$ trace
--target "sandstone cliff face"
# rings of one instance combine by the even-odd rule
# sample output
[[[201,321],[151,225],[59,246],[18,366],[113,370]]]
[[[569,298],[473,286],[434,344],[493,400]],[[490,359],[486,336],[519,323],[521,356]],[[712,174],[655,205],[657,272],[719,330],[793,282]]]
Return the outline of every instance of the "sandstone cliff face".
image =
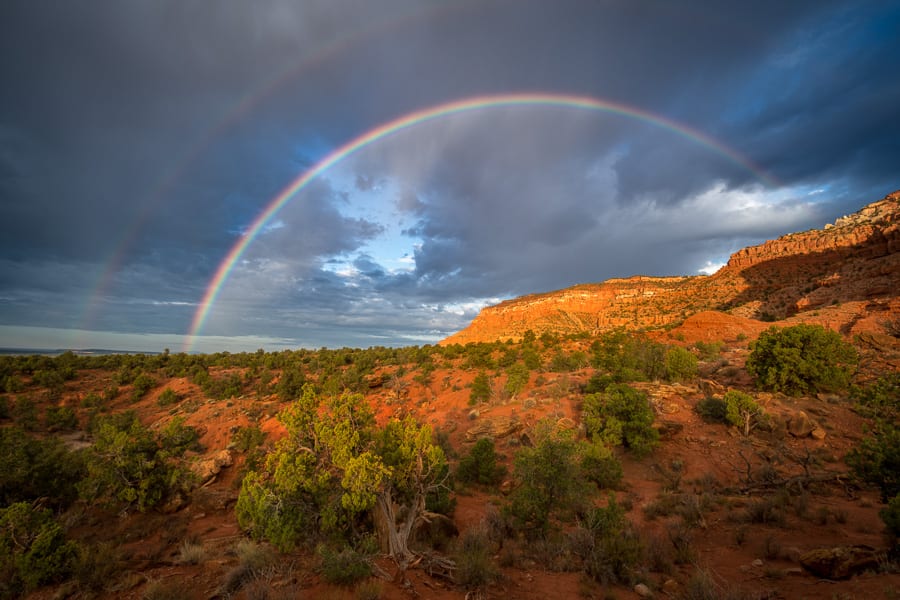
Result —
[[[485,308],[467,328],[444,340],[444,344],[519,339],[528,330],[561,334],[585,332],[595,334],[621,327],[632,329],[661,327],[677,323],[692,315],[709,310],[725,311],[743,318],[772,320],[850,301],[878,301],[900,296],[900,192],[895,192],[849,216],[843,217],[819,230],[791,234],[736,252],[719,272],[711,276],[683,277],[634,277],[576,286],[559,291],[522,297]]]

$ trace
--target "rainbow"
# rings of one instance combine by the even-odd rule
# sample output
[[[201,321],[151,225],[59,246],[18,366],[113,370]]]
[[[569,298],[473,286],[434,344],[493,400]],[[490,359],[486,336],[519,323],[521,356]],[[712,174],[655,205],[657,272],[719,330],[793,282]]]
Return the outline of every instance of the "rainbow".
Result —
[[[299,192],[318,176],[339,162],[361,149],[388,136],[417,125],[451,115],[483,109],[523,106],[549,106],[600,111],[637,119],[657,126],[689,139],[725,157],[749,171],[769,187],[776,187],[778,182],[749,159],[718,141],[699,131],[661,116],[633,107],[588,96],[548,93],[517,93],[479,96],[452,101],[412,112],[378,126],[335,149],[294,180],[269,202],[265,208],[254,220],[220,263],[209,283],[194,315],[190,330],[185,339],[184,351],[190,350],[231,270],[268,221]]]

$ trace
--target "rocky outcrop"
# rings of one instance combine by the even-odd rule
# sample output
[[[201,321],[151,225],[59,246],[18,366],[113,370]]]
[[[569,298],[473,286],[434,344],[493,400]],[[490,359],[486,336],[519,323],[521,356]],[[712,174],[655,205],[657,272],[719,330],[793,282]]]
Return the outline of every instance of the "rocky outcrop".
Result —
[[[704,315],[707,320],[724,322],[737,335],[741,327],[755,333],[769,325],[761,322],[839,305],[851,301],[877,302],[896,297],[900,282],[900,192],[895,192],[849,216],[843,217],[819,230],[792,234],[735,252],[725,266],[712,276],[678,277],[634,277],[576,286],[559,291],[516,298],[484,309],[467,328],[444,340],[444,344],[520,339],[527,330],[560,334],[581,333],[599,334],[617,328],[659,328]],[[860,316],[855,314],[839,314],[837,323],[840,327]],[[726,339],[727,331],[718,331],[719,339]],[[738,323],[733,319],[744,319],[753,323]]]
[[[800,564],[809,572],[819,577],[827,579],[845,579],[868,570],[878,567],[880,555],[874,548],[862,545],[827,548],[823,548],[810,551],[800,556]]]

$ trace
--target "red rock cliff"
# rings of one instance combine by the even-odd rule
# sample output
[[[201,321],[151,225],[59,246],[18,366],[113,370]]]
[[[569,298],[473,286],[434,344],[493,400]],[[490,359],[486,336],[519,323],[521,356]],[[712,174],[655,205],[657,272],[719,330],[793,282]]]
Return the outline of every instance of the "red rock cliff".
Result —
[[[585,332],[596,334],[619,327],[630,329],[662,327],[673,324],[703,310],[721,310],[743,317],[771,320],[852,300],[892,299],[900,294],[900,192],[895,192],[851,215],[843,217],[821,229],[791,234],[736,252],[719,272],[711,276],[683,277],[634,277],[576,286],[558,291],[521,297],[484,309],[467,328],[444,340],[445,344],[520,338],[528,330],[563,334]]]

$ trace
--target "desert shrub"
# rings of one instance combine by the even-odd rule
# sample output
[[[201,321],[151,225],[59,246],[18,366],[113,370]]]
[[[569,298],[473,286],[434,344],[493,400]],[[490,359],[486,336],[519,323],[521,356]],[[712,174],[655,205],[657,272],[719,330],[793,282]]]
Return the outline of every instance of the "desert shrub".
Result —
[[[582,447],[581,460],[581,469],[587,480],[593,482],[601,489],[613,489],[617,488],[623,477],[622,465],[613,453],[607,446],[597,443],[583,443]]]
[[[483,438],[478,440],[467,455],[460,460],[456,473],[457,479],[465,483],[475,483],[483,485],[495,485],[500,482],[506,471],[503,465],[498,464],[494,441],[490,439]]]
[[[863,439],[858,446],[848,453],[846,460],[857,477],[870,484],[877,486],[881,492],[881,498],[884,503],[900,493],[900,428],[893,424],[885,422],[877,423],[872,436]]]
[[[160,406],[166,406],[174,404],[178,402],[180,398],[176,392],[170,388],[166,388],[159,396],[157,401]]]
[[[623,445],[638,456],[648,455],[658,443],[658,433],[652,426],[654,415],[646,394],[624,384],[614,384],[607,387],[605,393],[585,395],[583,407],[583,420],[588,434],[597,442],[612,445]]]
[[[73,575],[80,589],[89,592],[99,592],[112,582],[122,568],[121,556],[115,545],[110,543],[101,543],[88,545],[78,545],[77,554],[73,567]]]
[[[38,416],[36,404],[29,396],[18,396],[13,411],[13,420],[18,426],[27,431],[35,431],[38,427]]]
[[[523,363],[529,371],[535,371],[540,369],[542,365],[541,356],[535,348],[531,346],[527,346],[522,349],[521,355]]]
[[[695,412],[707,423],[728,423],[727,410],[726,402],[722,399],[712,397],[708,397],[698,402],[695,406]]]
[[[202,449],[199,443],[199,433],[196,428],[184,424],[184,418],[179,416],[173,418],[159,433],[159,441],[163,450],[173,456],[179,456],[183,455],[185,451],[190,450],[198,451]]]
[[[292,368],[286,368],[281,374],[275,387],[275,391],[281,401],[291,401],[299,398],[303,388],[307,381],[306,377],[299,365]]]
[[[696,356],[689,351],[679,346],[672,346],[665,352],[665,365],[666,379],[669,381],[686,381],[692,379],[697,376],[698,368],[698,361]]]
[[[25,386],[21,378],[15,375],[8,375],[3,378],[1,390],[10,393],[19,393],[25,390]]]
[[[132,382],[133,386],[132,393],[132,401],[139,401],[144,395],[156,385],[156,379],[145,373],[140,373]]]
[[[46,409],[45,418],[47,428],[49,431],[70,430],[78,429],[78,420],[73,409],[68,406],[51,406]]]
[[[0,586],[0,598],[13,598],[40,585],[65,579],[71,574],[77,551],[74,543],[66,540],[61,527],[54,519],[50,510],[37,508],[26,502],[18,502],[0,510]]]
[[[885,524],[887,533],[891,543],[895,551],[900,551],[900,494],[893,497],[888,503],[887,507],[881,510],[879,514],[882,520]]]
[[[81,480],[85,473],[84,461],[81,453],[70,452],[60,440],[54,437],[43,439],[33,437],[16,427],[0,427],[0,505],[7,506],[15,502],[35,500],[41,498],[54,507],[62,508],[67,506],[76,499],[75,484]]]
[[[522,391],[529,380],[530,372],[527,366],[523,363],[515,363],[507,368],[507,379],[505,387],[506,392],[513,398]]]
[[[764,415],[764,411],[762,409],[750,395],[736,390],[729,390],[723,397],[726,409],[726,418],[728,422],[740,428],[746,437],[752,429],[759,424]]]
[[[372,568],[367,555],[351,547],[334,548],[323,544],[317,549],[320,560],[320,572],[324,580],[331,584],[347,586],[351,586],[371,576]]]
[[[762,333],[751,346],[751,351],[745,366],[760,388],[795,395],[811,394],[820,391],[839,391],[847,388],[858,361],[856,350],[842,339],[838,333],[818,325],[801,324],[781,329],[773,327]]]
[[[491,384],[488,375],[482,371],[477,374],[472,382],[469,400],[469,404],[472,405],[479,403],[484,403],[489,401],[491,396]]]
[[[719,356],[724,348],[724,344],[722,341],[706,342],[697,340],[694,345],[700,354],[700,356],[703,360],[708,361],[713,360]]]
[[[467,589],[478,589],[488,585],[497,579],[499,572],[493,563],[491,556],[492,552],[489,537],[483,528],[477,527],[468,530],[459,538],[453,554],[456,564],[455,581]]]
[[[253,426],[241,427],[236,430],[232,438],[232,443],[237,451],[244,453],[252,451],[256,449],[264,443],[266,439],[265,435],[259,427]]]
[[[123,413],[99,419],[94,434],[94,443],[87,453],[87,477],[78,484],[79,493],[87,500],[95,500],[111,504],[123,502],[136,506],[138,510],[143,511],[158,505],[179,486],[183,472],[170,461],[171,454],[164,448],[158,437],[140,423],[133,413]]]
[[[567,520],[589,500],[587,483],[579,464],[579,446],[568,432],[554,431],[551,425],[544,423],[536,432],[538,440],[533,448],[523,448],[517,453],[514,463],[514,477],[518,485],[509,496],[509,503],[503,508],[515,526],[529,537],[541,537],[549,531],[554,519]]]
[[[895,372],[882,376],[869,386],[853,388],[853,396],[857,403],[857,410],[866,416],[883,419],[887,421],[900,421],[900,372]]]
[[[610,493],[606,507],[596,507],[587,511],[579,528],[588,534],[580,536],[580,542],[574,550],[579,554],[583,562],[585,573],[592,578],[605,584],[616,583],[633,583],[635,568],[641,563],[644,557],[644,547],[636,530],[625,517],[625,511],[616,501],[614,495]]]

